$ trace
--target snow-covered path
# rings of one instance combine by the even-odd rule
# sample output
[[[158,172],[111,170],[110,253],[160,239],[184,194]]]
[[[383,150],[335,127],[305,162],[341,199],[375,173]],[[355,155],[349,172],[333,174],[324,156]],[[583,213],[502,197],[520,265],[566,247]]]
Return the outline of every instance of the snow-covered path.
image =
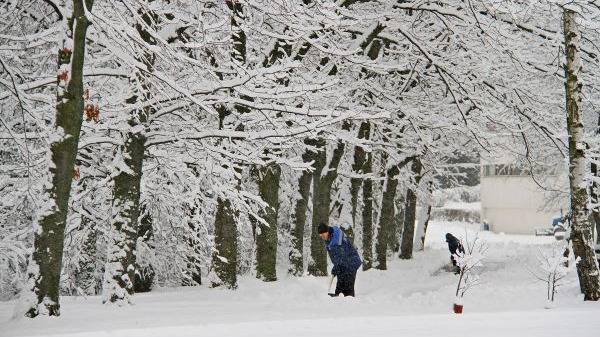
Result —
[[[357,298],[330,298],[326,295],[327,279],[310,277],[290,278],[281,270],[280,282],[264,283],[249,277],[241,279],[238,291],[211,289],[205,287],[161,289],[145,294],[136,294],[134,306],[118,307],[102,305],[99,297],[62,297],[61,318],[47,318],[10,320],[15,303],[0,303],[0,337],[53,335],[68,336],[254,336],[378,336],[545,336],[597,336],[600,329],[600,303],[584,303],[579,295],[576,275],[572,271],[557,297],[558,308],[549,310],[543,309],[545,302],[545,285],[535,281],[529,271],[536,264],[535,255],[544,244],[552,242],[552,238],[516,237],[482,233],[482,238],[489,242],[490,248],[481,276],[482,284],[472,290],[465,299],[465,314],[457,315],[451,313],[456,277],[453,273],[435,273],[448,258],[442,237],[447,230],[459,235],[465,230],[454,224],[435,223],[428,232],[428,250],[416,254],[414,259],[409,261],[392,260],[387,271],[373,270],[359,273],[357,281]]]
[[[331,336],[359,337],[372,336],[451,337],[455,336],[466,337],[491,337],[522,336],[532,337],[569,336],[588,337],[597,336],[600,325],[598,318],[598,311],[590,310],[558,310],[550,311],[537,310],[528,312],[512,312],[489,314],[474,314],[459,316],[446,314],[432,315],[340,318],[314,319],[231,323],[186,325],[98,331],[55,335],[69,337],[163,337],[167,336],[188,337],[258,336],[269,337],[291,336],[298,337]]]

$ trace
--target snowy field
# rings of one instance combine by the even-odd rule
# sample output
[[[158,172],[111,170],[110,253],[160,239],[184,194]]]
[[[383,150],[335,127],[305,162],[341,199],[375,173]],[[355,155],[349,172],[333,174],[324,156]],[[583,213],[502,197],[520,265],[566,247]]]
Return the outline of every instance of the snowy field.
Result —
[[[545,309],[545,284],[535,280],[530,271],[537,266],[536,255],[555,240],[551,237],[515,236],[480,232],[480,237],[489,243],[489,250],[481,274],[481,284],[466,294],[464,314],[456,315],[451,312],[457,276],[438,270],[449,259],[443,236],[448,231],[460,237],[465,236],[465,224],[434,222],[430,227],[427,238],[427,250],[416,254],[411,261],[392,260],[387,271],[373,270],[359,273],[356,286],[357,298],[331,298],[327,296],[327,278],[289,278],[281,269],[279,282],[264,283],[249,277],[240,280],[238,290],[209,289],[205,286],[193,288],[159,289],[148,294],[136,294],[134,306],[120,307],[102,305],[99,297],[62,297],[61,318],[13,319],[14,302],[0,302],[0,336],[88,336],[167,336],[278,336],[285,337],[308,336],[461,336],[545,336],[598,336],[600,329],[600,303],[584,303],[579,293],[576,273],[572,271],[557,296],[556,309]],[[476,228],[469,225],[468,234],[472,236]]]

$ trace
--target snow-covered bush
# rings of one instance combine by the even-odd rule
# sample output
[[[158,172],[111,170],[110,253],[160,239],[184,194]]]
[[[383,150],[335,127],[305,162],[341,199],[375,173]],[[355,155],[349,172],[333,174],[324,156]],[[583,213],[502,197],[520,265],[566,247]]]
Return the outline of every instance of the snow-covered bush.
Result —
[[[546,283],[546,289],[547,303],[546,308],[552,308],[554,304],[555,295],[562,284],[562,280],[569,274],[569,259],[572,255],[570,250],[565,248],[564,244],[556,243],[551,248],[544,251],[540,250],[537,256],[538,264],[537,268],[532,271],[532,273],[537,280]]]
[[[4,226],[0,226],[0,300],[5,300],[12,299],[20,290],[26,268],[28,250],[26,246],[24,237],[28,235],[27,231],[23,229],[10,232]]]
[[[463,244],[464,248],[464,253],[456,251],[458,252],[453,255],[459,269],[459,277],[455,295],[456,297],[455,304],[462,304],[462,299],[467,291],[478,284],[480,280],[479,276],[477,272],[477,267],[483,267],[482,261],[488,248],[487,244],[476,235],[473,239],[470,239],[466,233]]]

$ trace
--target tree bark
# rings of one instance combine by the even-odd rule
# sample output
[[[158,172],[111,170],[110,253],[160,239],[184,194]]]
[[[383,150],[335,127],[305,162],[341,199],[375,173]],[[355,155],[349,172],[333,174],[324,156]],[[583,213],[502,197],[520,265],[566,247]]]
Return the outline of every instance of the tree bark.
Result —
[[[394,220],[394,229],[390,238],[390,245],[393,253],[398,253],[400,249],[400,243],[404,227],[405,207],[405,193],[400,193],[398,198],[394,202],[395,213]]]
[[[85,40],[89,22],[84,13],[84,0],[72,0],[64,13],[67,19],[62,22],[65,31],[62,37],[62,47],[58,53],[57,99],[55,120],[51,122],[53,128],[50,139],[49,168],[46,177],[47,181],[44,190],[40,212],[35,224],[34,249],[28,264],[28,284],[31,294],[26,300],[27,309],[25,315],[32,318],[42,314],[53,316],[60,316],[59,289],[64,243],[64,236],[71,186],[74,174],[74,168],[83,116],[83,66],[85,58]],[[87,10],[92,11],[93,0],[85,0]]]
[[[112,208],[115,213],[109,238],[108,256],[103,293],[104,302],[131,302],[130,296],[137,291],[146,292],[151,289],[154,273],[152,265],[148,264],[142,266],[137,262],[136,255],[138,245],[148,245],[153,236],[152,222],[148,213],[144,214],[144,223],[140,225],[140,215],[141,183],[143,172],[143,163],[146,146],[145,129],[150,116],[154,112],[154,108],[149,105],[144,108],[132,110],[127,122],[128,129],[124,136],[124,145],[119,147],[119,156],[122,161],[119,174],[114,179],[113,201]],[[150,85],[144,74],[138,73],[130,79],[133,94],[125,101],[129,104],[133,105],[140,101],[147,101],[151,98]],[[143,41],[150,45],[156,45],[156,41],[143,25],[139,21],[136,25],[136,30]],[[139,61],[143,62],[149,72],[153,71],[155,56],[152,52],[146,51],[136,57]],[[153,26],[156,19],[154,13],[149,11],[140,12],[144,25]],[[141,92],[137,90],[137,83],[141,84]]]
[[[363,270],[368,270],[372,268],[373,262],[373,184],[373,180],[367,177],[363,179],[363,210],[362,215],[363,243]],[[365,164],[363,168],[363,174],[370,174],[372,171],[372,153],[368,152],[366,156]]]
[[[312,198],[313,204],[311,236],[311,256],[308,265],[308,274],[316,276],[322,276],[327,275],[327,265],[324,245],[318,234],[317,228],[319,223],[323,223],[329,226],[329,207],[331,199],[330,194],[326,191],[324,179],[322,172],[326,164],[326,143],[324,139],[314,140],[314,144],[317,149],[317,153],[315,154],[314,169],[312,176],[313,192]]]
[[[155,272],[152,263],[141,264],[139,260],[138,255],[141,250],[141,246],[144,245],[144,250],[154,250],[153,240],[154,236],[152,216],[148,211],[145,206],[140,206],[140,213],[139,224],[137,232],[135,267],[134,290],[137,293],[149,292],[152,288],[155,276]]]
[[[373,234],[372,215],[373,211],[372,194],[372,182],[370,179],[361,177],[353,177],[351,180],[351,200],[353,228],[357,226],[356,216],[358,205],[358,197],[362,185],[363,201],[362,223],[363,235],[362,241],[363,251],[363,270],[371,269],[373,260],[372,250]],[[361,146],[355,146],[354,155],[354,162],[352,166],[353,174],[358,175],[370,174],[372,170],[372,154],[368,152]],[[363,122],[360,126],[358,134],[358,139],[363,139],[368,140],[370,136],[371,123],[367,122]]]
[[[81,215],[81,223],[80,230],[85,232],[85,237],[82,249],[82,257],[78,264],[77,274],[75,276],[75,284],[82,291],[84,295],[93,296],[97,294],[99,289],[96,278],[96,272],[97,248],[96,244],[98,239],[98,230],[94,228],[92,220],[84,215]]]
[[[212,280],[211,287],[224,286],[230,289],[237,289],[237,230],[234,213],[229,200],[227,199],[218,198],[217,203],[217,210],[215,218],[215,251],[212,257],[213,268],[218,280]]]
[[[404,225],[400,250],[400,259],[411,259],[413,250],[415,226],[417,199],[416,189],[421,179],[421,173],[422,165],[419,157],[412,160],[412,167],[411,167],[414,178],[414,187],[407,189],[406,197]]]
[[[600,173],[598,169],[598,164],[595,162],[600,159],[600,158],[596,157],[591,163],[591,174],[594,180],[592,182],[590,186],[590,200],[592,205],[595,205],[592,209],[592,218],[594,222],[595,226],[595,243],[597,247],[600,247],[600,193],[600,185],[597,180],[600,179]],[[595,133],[596,137],[600,136],[600,113],[598,116]]]
[[[393,224],[395,221],[395,207],[394,203],[398,184],[397,176],[399,173],[398,165],[395,165],[387,170],[386,185],[382,198],[382,202],[379,221],[378,220],[379,227],[376,248],[376,256],[377,262],[376,269],[383,270],[387,270],[387,254],[388,244],[390,241],[390,236],[393,236]]]
[[[232,207],[230,200],[219,197],[217,201],[217,211],[215,217],[215,251],[212,257],[212,265],[218,280],[211,280],[211,287],[222,286],[232,289],[237,289],[237,255],[238,251],[237,242],[237,227],[235,221],[236,215]],[[244,20],[244,15],[242,3],[231,0],[227,0],[226,4],[232,13],[230,17],[232,50],[230,55],[231,59],[243,64],[246,62],[246,37],[245,33],[241,27],[241,24]],[[217,108],[219,112],[219,128],[223,129],[225,125],[225,118],[232,113],[229,109],[222,105]],[[235,105],[234,108],[239,113],[243,113],[249,111],[246,107],[239,105]],[[222,73],[217,72],[217,76],[223,81],[224,77]],[[216,67],[216,61],[211,57],[211,64]],[[238,180],[238,188],[240,183]]]
[[[267,226],[259,222],[259,228],[256,241],[257,247],[257,278],[268,282],[277,280],[276,271],[277,242],[277,237],[279,201],[279,184],[281,173],[281,169],[278,164],[274,163],[257,169],[258,173],[258,179],[257,179],[260,197],[269,205],[259,214],[268,224]]]
[[[359,192],[361,188],[362,182],[362,178],[357,177],[353,177],[351,180],[351,191],[352,223],[353,227],[357,226],[356,216],[358,204],[358,198]],[[354,162],[352,166],[353,172],[355,174],[362,174],[366,159],[366,152],[362,146],[355,146],[354,153]],[[358,139],[368,139],[370,131],[370,122],[363,122],[360,126],[358,134]]]
[[[421,211],[417,220],[417,224],[416,245],[415,250],[420,251],[424,250],[425,246],[425,240],[427,229],[429,222],[431,214],[432,207],[431,203],[432,187],[432,182],[430,181],[427,183],[428,187],[428,193],[427,198],[422,198],[426,200]]]
[[[297,199],[291,221],[292,226],[291,241],[291,249],[289,255],[290,263],[289,274],[296,276],[301,276],[304,271],[303,259],[304,233],[304,229],[306,222],[306,214],[308,206],[309,196],[312,177],[312,173],[309,171],[303,171],[298,181],[298,188],[299,198]],[[314,160],[315,153],[308,148],[302,156],[304,163],[309,163]],[[310,140],[305,140],[305,143],[310,143]]]
[[[567,124],[569,136],[569,152],[570,172],[569,176],[571,197],[572,227],[571,237],[581,289],[584,295],[584,300],[596,301],[600,299],[600,281],[598,267],[593,248],[592,235],[593,230],[587,207],[586,166],[583,117],[581,109],[582,95],[580,44],[580,34],[578,25],[576,21],[576,12],[567,7],[563,9],[563,22],[565,42],[566,58],[565,74],[566,80],[565,84],[566,98]]]
[[[119,174],[114,179],[113,199],[112,206],[114,214],[108,240],[108,258],[105,273],[103,289],[103,301],[112,303],[125,302],[131,303],[131,297],[134,293],[134,287],[136,258],[135,253],[138,236],[138,221],[140,214],[139,202],[140,197],[141,172],[145,146],[145,137],[142,132],[128,132],[123,145],[118,155],[122,161]]]
[[[326,173],[321,173],[326,165],[326,143],[324,139],[319,139],[315,141],[318,151],[315,157],[315,169],[313,173],[313,206],[311,240],[311,258],[308,267],[308,274],[315,276],[324,276],[328,275],[325,245],[318,234],[318,226],[320,222],[329,225],[329,218],[331,199],[331,190],[333,183],[337,177],[337,169],[345,148],[343,141],[338,141],[337,146],[334,151]],[[346,121],[341,128],[348,130],[350,126]]]
[[[185,208],[187,225],[187,231],[185,235],[186,245],[187,250],[185,258],[186,268],[182,280],[182,286],[196,286],[202,284],[200,262],[198,258],[200,254],[199,243],[200,241],[197,226],[197,214],[201,213],[194,201],[191,204],[187,202]],[[193,173],[197,176],[197,172],[193,166],[189,165],[191,168]]]

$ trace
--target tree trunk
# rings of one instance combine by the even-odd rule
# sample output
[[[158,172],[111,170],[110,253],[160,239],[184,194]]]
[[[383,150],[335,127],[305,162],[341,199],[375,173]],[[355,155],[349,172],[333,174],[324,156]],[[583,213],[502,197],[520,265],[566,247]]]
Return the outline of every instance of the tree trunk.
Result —
[[[140,213],[141,211],[141,216],[139,219],[139,224],[137,232],[136,254],[135,265],[134,292],[139,293],[151,291],[153,285],[155,274],[154,268],[151,261],[146,261],[143,265],[138,257],[140,251],[154,250],[153,241],[154,235],[152,218],[145,206],[141,206]]]
[[[215,251],[212,257],[212,263],[215,274],[218,279],[211,280],[211,286],[216,287],[222,285],[230,289],[237,289],[237,255],[238,251],[237,242],[237,228],[235,220],[237,216],[232,208],[230,200],[219,197],[217,201],[217,211],[215,217]],[[241,3],[231,0],[227,0],[226,4],[232,13],[230,17],[232,50],[230,54],[230,58],[242,64],[246,62],[246,37],[245,32],[241,28],[241,24],[244,20],[243,8]],[[232,113],[226,106],[221,105],[216,108],[219,112],[219,129],[223,129],[225,125],[225,118]],[[233,106],[237,112],[242,113],[249,111],[246,107],[239,105]],[[211,65],[217,67],[216,60],[211,56]],[[223,80],[224,76],[221,72],[216,72],[219,79]],[[232,89],[229,94],[233,94]],[[239,188],[239,180],[237,183]]]
[[[149,245],[153,236],[152,221],[148,213],[143,214],[144,223],[140,225],[140,215],[141,183],[146,140],[145,131],[147,122],[154,109],[150,105],[140,109],[131,110],[128,122],[128,130],[124,137],[124,145],[120,147],[117,161],[122,160],[118,168],[120,171],[114,180],[113,200],[112,207],[115,214],[111,228],[112,233],[109,237],[107,266],[105,270],[105,282],[103,293],[104,302],[131,302],[130,296],[136,291],[145,292],[150,291],[154,276],[154,272],[151,264],[140,265],[137,261],[136,254],[143,249],[138,249],[138,245]],[[149,100],[151,96],[149,83],[144,74],[138,73],[130,79],[133,94],[126,101],[129,105],[134,105],[140,101],[145,102]],[[143,41],[150,45],[156,45],[156,41],[142,23],[136,23],[136,31]],[[136,57],[139,61],[143,62],[149,72],[153,71],[155,56],[152,52],[146,51]],[[154,26],[156,19],[154,12],[140,10],[141,18],[146,26]],[[141,86],[141,93],[137,88]]]
[[[81,223],[80,230],[85,232],[85,238],[83,242],[82,253],[82,257],[78,264],[78,268],[75,277],[75,285],[82,291],[84,295],[93,296],[97,294],[98,290],[96,275],[97,246],[96,245],[99,236],[98,230],[94,228],[92,220],[84,215],[81,215]]]
[[[363,233],[363,270],[371,269],[373,260],[372,251],[373,232],[372,217],[373,210],[372,195],[372,182],[370,179],[361,177],[353,177],[351,180],[351,191],[352,223],[353,230],[357,225],[356,216],[358,205],[358,196],[362,185],[363,199],[362,225]],[[354,162],[352,166],[353,174],[358,175],[370,174],[372,170],[372,154],[364,150],[363,146],[355,146],[354,157]],[[358,134],[358,139],[363,139],[368,140],[370,136],[370,130],[371,126],[369,122],[363,122],[360,126]]]
[[[400,259],[411,259],[412,257],[415,229],[417,198],[416,190],[421,178],[421,173],[422,165],[419,157],[412,160],[412,167],[411,167],[414,178],[414,187],[409,187],[407,190],[404,222],[404,226],[400,250]]]
[[[363,179],[363,210],[362,215],[363,243],[363,270],[369,270],[373,264],[373,180],[367,177]],[[372,170],[372,153],[368,152],[366,156],[365,164],[363,170],[364,174],[370,174]]]
[[[320,222],[329,225],[329,218],[331,199],[331,188],[337,176],[337,168],[343,154],[345,145],[342,141],[338,141],[337,146],[333,154],[326,174],[321,173],[326,165],[326,154],[325,149],[326,143],[324,139],[316,140],[316,145],[318,152],[315,156],[315,169],[313,173],[313,206],[311,240],[311,258],[308,267],[308,274],[315,276],[324,276],[328,275],[327,268],[326,251],[325,246],[318,234],[318,226]],[[350,125],[344,122],[343,129],[348,130]]]
[[[268,224],[267,226],[259,222],[259,227],[257,235],[257,278],[268,282],[277,280],[276,271],[277,241],[277,224],[279,205],[279,184],[281,173],[281,169],[278,164],[274,163],[258,169],[258,181],[259,193],[261,197],[268,205],[265,209],[263,209],[260,215]]]
[[[427,201],[425,202],[420,212],[417,222],[416,245],[415,250],[420,251],[424,250],[425,246],[425,241],[426,233],[430,218],[432,207],[431,203],[432,187],[432,182],[430,181],[427,183],[428,187],[428,193],[427,198],[423,198]]]
[[[312,173],[308,171],[303,171],[298,181],[298,189],[299,197],[296,201],[296,203],[292,217],[291,249],[289,254],[290,264],[289,274],[296,276],[301,276],[304,270],[303,259],[304,233],[304,229],[306,222],[306,214],[307,210],[312,177]],[[314,160],[315,152],[307,149],[302,156],[304,163],[309,163]],[[310,143],[310,140],[304,141]]]
[[[362,178],[357,177],[353,177],[351,180],[351,195],[352,219],[353,223],[352,224],[355,229],[357,225],[356,215],[358,204],[358,197],[359,193],[362,183]],[[366,151],[360,146],[355,146],[354,155],[354,162],[352,166],[353,173],[357,175],[363,174],[363,169],[365,165],[366,158]],[[370,122],[363,122],[360,126],[358,134],[358,139],[369,139],[370,129]]]
[[[318,234],[317,228],[320,222],[329,225],[329,216],[330,194],[325,191],[322,173],[326,163],[326,143],[324,139],[313,140],[317,151],[314,158],[314,170],[312,175],[313,181],[313,193],[312,198],[313,206],[311,236],[311,256],[308,265],[308,274],[316,276],[322,276],[327,275],[326,265],[327,267],[325,247],[321,239]]]
[[[315,170],[313,174],[313,208],[311,242],[311,258],[309,259],[308,274],[316,276],[322,276],[327,275],[327,266],[326,253],[324,245],[318,234],[317,229],[319,223],[323,223],[329,226],[329,218],[331,198],[331,188],[334,181],[337,176],[337,167],[343,154],[345,145],[341,140],[334,152],[327,174],[322,179],[321,172],[326,164],[326,153],[325,148],[326,144],[324,140],[317,140],[317,147],[323,148],[315,157]],[[377,25],[374,30],[369,33],[359,47],[363,52],[370,44],[371,50],[367,53],[370,58],[374,60],[379,52],[380,43],[371,45],[371,43],[384,28],[384,25]],[[330,69],[328,73],[329,76],[335,76],[338,72],[338,67],[334,64]],[[325,69],[330,60],[327,56],[320,60],[321,68]],[[371,229],[372,232],[372,205],[370,214],[363,215],[363,220],[370,217]],[[344,122],[341,129],[350,130],[350,122]],[[308,49],[308,46],[300,50],[297,55],[305,55]],[[353,200],[353,220],[354,222],[356,207],[356,200]],[[372,202],[372,196],[364,196],[362,197]],[[357,192],[350,191],[356,197]],[[372,254],[369,259],[372,263]],[[370,184],[372,192],[372,181]],[[346,6],[345,3],[340,6]]]
[[[592,205],[595,205],[592,209],[592,218],[594,222],[595,226],[595,240],[596,246],[600,247],[600,205],[600,189],[600,185],[597,180],[600,179],[600,174],[597,162],[600,158],[595,156],[591,164],[591,174],[593,178],[590,188],[590,199]],[[595,133],[596,138],[600,136],[600,113],[598,116]]]
[[[576,19],[576,12],[566,7],[563,10],[563,22],[567,63],[565,69],[566,81],[565,86],[566,94],[567,125],[569,136],[570,187],[571,197],[572,227],[571,236],[574,255],[578,262],[576,264],[581,288],[584,295],[584,300],[591,300],[596,301],[600,299],[600,281],[598,267],[593,248],[592,235],[592,225],[587,207],[587,186],[585,178],[587,173],[586,167],[583,118],[581,110],[582,95],[580,45],[580,34]]]
[[[423,232],[421,238],[420,237],[421,250],[424,250],[425,248],[425,240],[428,227],[431,217],[432,206],[433,205],[429,204],[427,206],[426,218],[423,225]]]
[[[405,193],[400,193],[398,198],[394,202],[395,211],[394,222],[394,229],[390,238],[390,242],[389,244],[392,248],[393,253],[398,253],[400,250],[400,243],[404,227],[405,207]]]
[[[64,13],[62,47],[58,53],[58,70],[57,99],[55,120],[51,121],[53,129],[50,139],[49,168],[47,174],[40,212],[35,224],[34,249],[28,264],[28,284],[31,294],[26,300],[27,309],[25,316],[33,318],[40,314],[60,316],[59,288],[64,242],[64,233],[72,180],[74,175],[74,168],[83,116],[83,67],[85,56],[85,40],[89,22],[85,15],[83,0],[73,0],[72,4],[68,1]],[[84,0],[88,11],[92,10],[93,0]]]
[[[212,257],[213,268],[218,280],[212,280],[211,287],[224,286],[230,289],[237,289],[237,229],[235,221],[234,213],[229,200],[227,199],[218,198],[217,212],[215,218],[215,251]]]
[[[128,132],[125,138],[125,143],[118,152],[116,161],[121,161],[119,174],[114,178],[114,185],[112,206],[114,214],[108,239],[108,258],[105,272],[103,290],[103,302],[119,303],[124,302],[131,303],[131,296],[134,292],[135,269],[136,261],[135,251],[138,237],[138,221],[140,213],[139,207],[141,175],[145,146],[145,137],[142,132],[135,132],[132,126],[132,131]],[[132,117],[130,122],[136,118]]]
[[[379,221],[378,220],[379,226],[376,248],[376,255],[377,263],[376,268],[380,270],[387,270],[387,248],[390,241],[390,236],[393,236],[393,224],[395,221],[395,207],[394,203],[398,184],[396,177],[399,173],[398,166],[394,165],[392,168],[388,169],[385,189],[382,198],[382,202]]]
[[[197,226],[197,215],[200,211],[194,201],[192,204],[186,203],[185,207],[187,226],[187,230],[185,237],[187,248],[185,259],[186,266],[182,281],[182,286],[196,286],[202,284],[200,264],[198,257],[200,253],[199,244],[200,243]],[[197,171],[190,165],[193,173],[197,176]]]

